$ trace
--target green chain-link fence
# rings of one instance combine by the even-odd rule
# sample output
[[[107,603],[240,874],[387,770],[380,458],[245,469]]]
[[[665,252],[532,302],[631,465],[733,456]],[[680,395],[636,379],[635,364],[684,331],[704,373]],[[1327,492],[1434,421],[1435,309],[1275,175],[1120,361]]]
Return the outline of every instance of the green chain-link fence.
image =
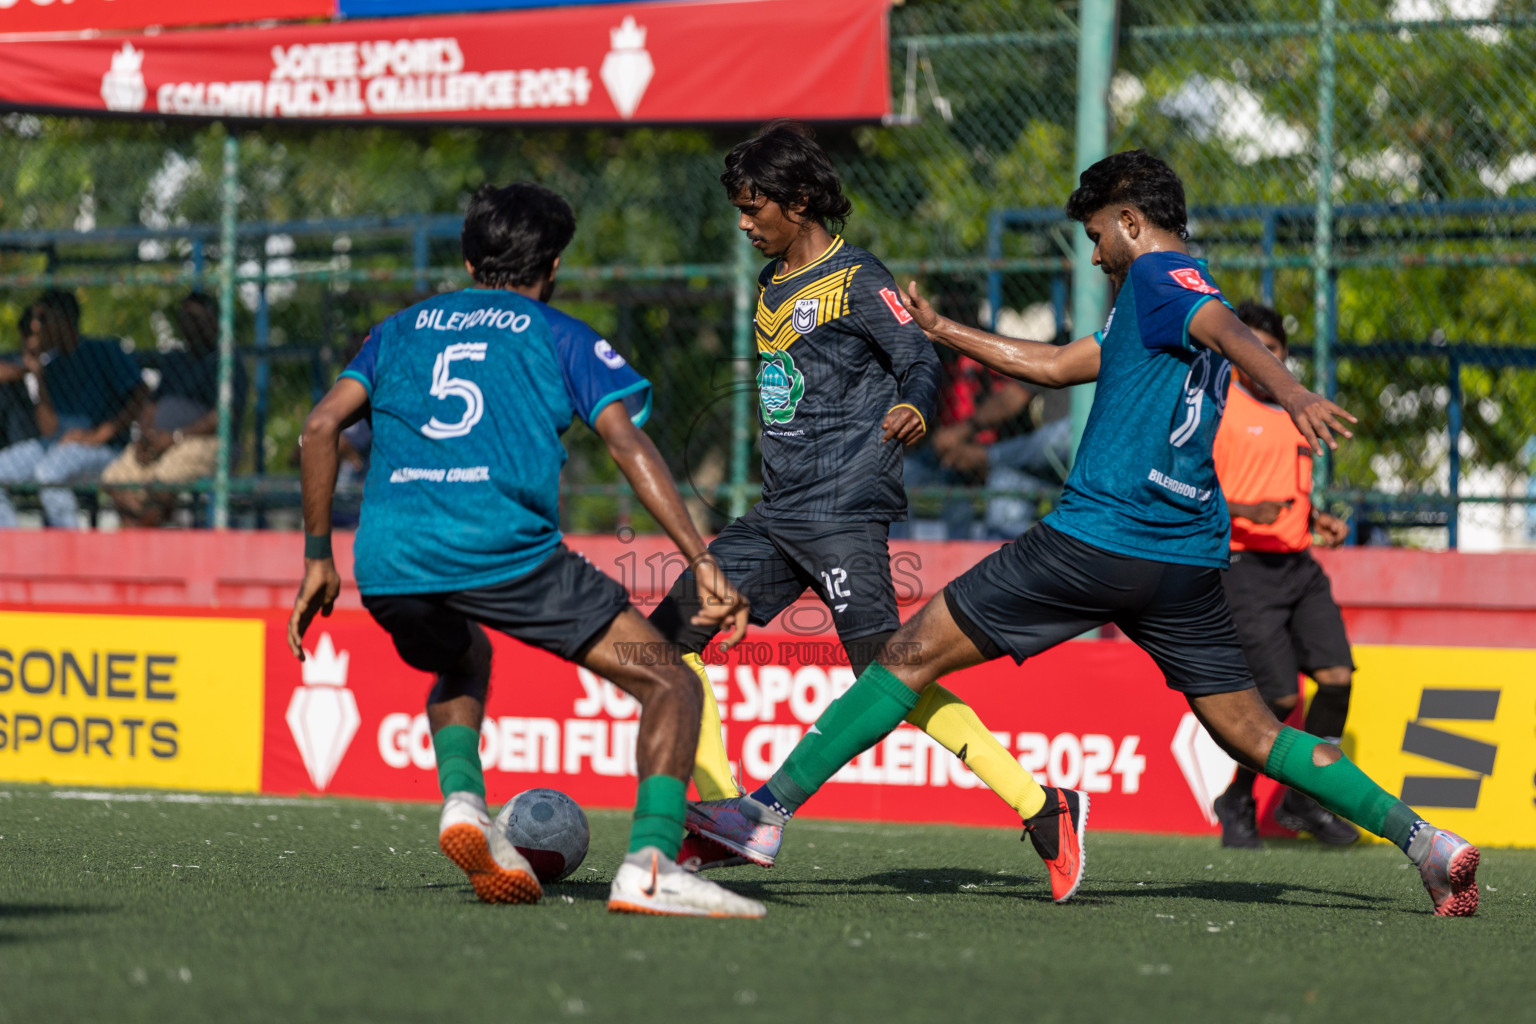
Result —
[[[1231,298],[1264,297],[1289,317],[1297,365],[1362,417],[1360,436],[1329,467],[1328,497],[1373,539],[1500,546],[1536,543],[1531,487],[1536,474],[1536,340],[1522,330],[1536,308],[1536,125],[1536,17],[1496,0],[1215,4],[1170,0],[1121,4],[1116,22],[1079,26],[1079,10],[1038,2],[912,2],[891,11],[892,124],[819,129],[856,204],[846,235],[934,294],[949,313],[1031,336],[1064,338],[1093,329],[1102,311],[1071,275],[1077,230],[1058,212],[1074,181],[1080,121],[1106,118],[1109,150],[1145,145],[1183,175],[1192,209],[1192,242]],[[751,500],[756,477],[749,316],[757,257],[742,245],[717,180],[722,153],[750,129],[387,128],[280,124],[258,128],[8,114],[0,122],[0,350],[19,363],[33,303],[46,286],[78,296],[82,334],[120,340],[153,395],[207,349],[180,302],[193,289],[221,295],[221,260],[232,256],[231,332],[237,364],[227,451],[228,487],[210,470],[164,486],[173,522],[203,525],[224,507],[235,525],[296,523],[296,438],[304,414],[370,325],[429,290],[463,285],[456,230],[466,196],[481,182],[533,177],[570,197],[580,220],[556,301],[603,331],[658,384],[651,431],[711,528]],[[918,536],[997,535],[1016,529],[1051,501],[1070,396],[1012,391],[948,356],[947,414],[909,466]],[[591,435],[573,429],[564,516],[573,529],[648,528]],[[38,432],[26,381],[0,383],[0,470],[23,523],[41,519],[52,476],[11,472],[5,452]],[[1105,96],[1079,96],[1079,55],[1095,39],[1115,44]],[[94,460],[71,489],[108,522],[142,490],[93,486]],[[227,140],[236,142],[235,204],[224,203]],[[980,402],[994,413],[988,432],[957,426]],[[126,417],[120,389],[85,411]],[[131,441],[128,426],[106,438],[108,448]],[[168,444],[149,418],[139,434]],[[228,210],[237,245],[222,243]],[[178,390],[209,394],[204,377]]]

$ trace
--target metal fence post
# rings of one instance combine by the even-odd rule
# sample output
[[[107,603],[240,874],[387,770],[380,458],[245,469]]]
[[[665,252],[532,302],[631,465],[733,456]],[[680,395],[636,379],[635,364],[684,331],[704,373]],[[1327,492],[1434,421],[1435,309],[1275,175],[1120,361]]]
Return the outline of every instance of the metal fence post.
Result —
[[[733,314],[730,492],[729,509],[731,518],[739,518],[747,512],[749,466],[753,431],[755,424],[751,403],[753,380],[753,319],[757,265],[754,258],[755,252],[745,234],[733,231],[736,237],[733,283]]]
[[[996,333],[1003,297],[1001,272],[995,265],[988,268],[986,280],[987,300],[989,311],[988,329]],[[1002,236],[1004,231],[1003,214],[998,209],[988,213],[987,248],[987,256],[990,261],[999,261],[1002,257]]]
[[[1334,139],[1337,0],[1320,0],[1317,154],[1317,176],[1313,257],[1314,287],[1314,390],[1325,395],[1333,394],[1332,332],[1334,325],[1332,314],[1331,288],[1333,215],[1332,176],[1334,156]],[[1325,447],[1314,460],[1314,485],[1324,487],[1329,479],[1331,458]]]
[[[267,472],[264,442],[270,406],[271,367],[268,353],[270,338],[270,305],[268,296],[267,261],[264,254],[261,260],[254,328],[255,366],[254,395],[253,456],[255,473],[259,476]]]
[[[1448,375],[1449,391],[1447,407],[1448,451],[1448,492],[1450,499],[1450,510],[1448,518],[1448,547],[1453,550],[1458,547],[1459,519],[1459,491],[1461,472],[1459,443],[1463,427],[1463,399],[1460,362],[1453,347],[1448,353]]]
[[[1080,8],[1076,124],[1076,171],[1080,172],[1107,155],[1109,132],[1109,89],[1114,66],[1119,0],[1083,0]],[[1092,265],[1092,244],[1080,229],[1074,232],[1072,307],[1072,335],[1083,337],[1101,326],[1107,303],[1107,288],[1104,275]],[[1082,437],[1096,390],[1092,383],[1074,386],[1071,393],[1072,445],[1073,458]]]
[[[223,154],[219,281],[220,302],[218,394],[218,450],[214,484],[212,524],[215,529],[227,529],[229,523],[230,462],[231,458],[233,389],[235,285],[239,186],[238,163],[238,139],[226,125]]]
[[[1261,299],[1266,306],[1275,307],[1275,287],[1276,275],[1274,261],[1275,250],[1277,243],[1277,213],[1271,212],[1264,215],[1262,230],[1262,248],[1264,263],[1261,275]]]
[[[412,236],[412,255],[413,267],[417,272],[414,284],[419,293],[426,293],[430,286],[426,271],[428,267],[430,252],[429,247],[428,224],[423,217],[417,224]]]

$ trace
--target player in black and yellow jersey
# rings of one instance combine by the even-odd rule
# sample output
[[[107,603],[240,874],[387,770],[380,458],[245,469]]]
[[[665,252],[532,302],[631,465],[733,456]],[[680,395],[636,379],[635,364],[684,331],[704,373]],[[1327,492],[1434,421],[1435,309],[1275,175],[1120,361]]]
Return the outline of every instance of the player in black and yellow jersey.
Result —
[[[728,153],[721,181],[751,242],[771,261],[760,275],[756,319],[763,500],[721,532],[709,549],[750,604],[752,623],[765,625],[812,587],[827,607],[855,673],[862,673],[899,625],[887,544],[889,523],[907,517],[901,448],[923,439],[936,402],[941,367],[931,345],[903,307],[890,273],[874,256],[831,233],[852,210],[830,161],[802,124],[773,122]],[[957,755],[1024,819],[1041,811],[1045,793],[962,701],[933,684],[907,718]],[[705,710],[693,779],[703,800],[738,796],[721,737],[718,709],[699,655],[713,635],[710,628],[692,624],[698,608],[693,577],[685,572],[650,618],[663,635],[679,645],[704,686]],[[690,838],[679,861],[702,869],[739,861],[725,848]]]

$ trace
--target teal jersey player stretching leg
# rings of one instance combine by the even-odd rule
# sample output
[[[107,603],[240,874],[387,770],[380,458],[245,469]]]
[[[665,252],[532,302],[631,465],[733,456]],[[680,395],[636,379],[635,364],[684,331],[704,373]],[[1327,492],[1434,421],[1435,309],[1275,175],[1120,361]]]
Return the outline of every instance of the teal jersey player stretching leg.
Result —
[[[1183,184],[1167,165],[1141,150],[1111,156],[1085,170],[1066,208],[1094,243],[1093,258],[1117,288],[1114,308],[1104,330],[1061,347],[1001,337],[944,320],[910,287],[905,306],[928,335],[1017,380],[1054,387],[1099,381],[1082,444],[1056,511],[951,583],[890,639],[887,652],[846,693],[831,704],[764,787],[749,796],[694,805],[687,827],[760,863],[776,854],[785,820],[842,767],[900,723],[925,686],[947,673],[1007,654],[1018,662],[1110,621],[1148,652],[1216,741],[1242,765],[1263,772],[1403,849],[1419,870],[1438,916],[1468,916],[1476,911],[1479,850],[1457,835],[1436,828],[1377,785],[1332,744],[1279,723],[1257,692],[1224,597],[1219,571],[1227,566],[1228,516],[1213,466],[1212,445],[1234,363],[1276,398],[1314,451],[1343,434],[1350,414],[1301,386],[1235,315],[1199,261],[1188,256]],[[1070,898],[1082,879],[1085,794],[1052,787],[1031,835],[1051,868],[1057,902]]]
[[[686,781],[693,764],[702,705],[697,680],[684,665],[639,666],[619,659],[619,645],[660,644],[663,638],[630,604],[625,588],[562,545],[557,516],[564,430],[578,417],[601,437],[643,504],[688,558],[705,596],[695,620],[741,639],[749,609],[705,550],[659,453],[640,428],[650,409],[650,385],[589,326],[548,306],[561,253],[574,234],[575,216],[563,198],[536,185],[521,183],[502,188],[484,186],[470,202],[462,235],[464,258],[477,287],[431,297],[374,327],[358,355],[305,421],[301,482],[306,535],[305,572],[289,627],[289,647],[302,660],[302,635],[317,613],[329,614],[342,585],[329,550],[339,431],[366,414],[372,417],[374,443],[355,548],[356,579],[366,608],[388,632],[405,663],[437,676],[426,701],[444,804],[439,844],[486,902],[534,903],[543,893],[530,865],[491,821],[478,751],[491,667],[491,646],[482,624],[587,667],[637,697],[642,707],[636,758],[640,779],[628,854],[611,884],[610,911],[760,918],[765,908],[681,869],[674,863],[682,840]]]

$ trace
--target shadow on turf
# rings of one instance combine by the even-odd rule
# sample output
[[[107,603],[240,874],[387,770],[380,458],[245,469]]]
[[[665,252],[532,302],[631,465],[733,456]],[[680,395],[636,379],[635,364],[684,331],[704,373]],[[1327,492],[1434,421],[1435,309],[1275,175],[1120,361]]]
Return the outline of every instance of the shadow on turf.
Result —
[[[826,877],[794,878],[780,882],[765,874],[754,879],[746,870],[713,873],[714,877],[740,894],[769,902],[801,895],[824,895],[828,889],[910,895],[965,895],[969,897],[989,897],[1048,903],[1053,899],[1044,876],[1016,875],[1001,876],[971,869],[941,868],[892,870],[851,877],[830,873]],[[1156,882],[1096,879],[1090,875],[1071,903],[1078,905],[1107,905],[1126,900],[1152,897],[1160,899],[1189,898],[1237,904],[1310,906],[1378,912],[1398,902],[1395,898],[1281,882],[1261,883],[1227,880],[1198,880],[1179,882]]]
[[[1231,880],[1205,880],[1182,882],[1135,882],[1107,879],[1098,881],[1099,895],[1104,902],[1152,897],[1160,899],[1175,898],[1190,898],[1255,905],[1265,904],[1379,911],[1397,904],[1399,899],[1334,889],[1327,889],[1286,882],[1268,882],[1260,883]],[[1091,890],[1094,886],[1091,880],[1084,885]]]
[[[52,934],[35,934],[23,935],[7,930],[6,925],[29,921],[68,917],[77,915],[103,913],[108,909],[103,907],[48,903],[0,903],[0,944],[5,944],[56,937]]]

